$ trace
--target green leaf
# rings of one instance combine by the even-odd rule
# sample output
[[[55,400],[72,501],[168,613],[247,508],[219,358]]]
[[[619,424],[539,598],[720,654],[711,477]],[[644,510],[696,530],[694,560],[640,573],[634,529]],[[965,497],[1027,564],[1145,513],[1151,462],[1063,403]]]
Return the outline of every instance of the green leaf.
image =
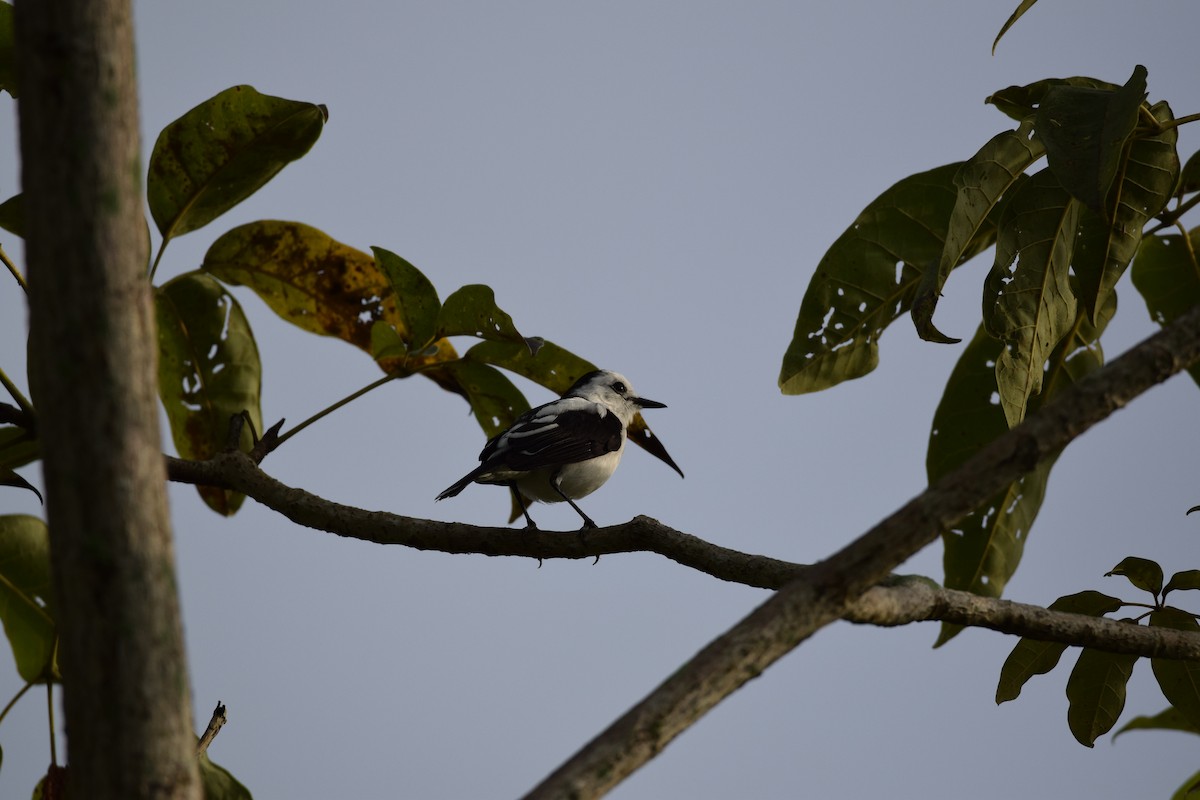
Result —
[[[0,227],[15,235],[23,238],[24,223],[23,202],[23,194],[17,194],[0,204]]]
[[[1131,270],[1132,282],[1145,301],[1152,320],[1161,326],[1167,325],[1200,302],[1200,268],[1194,255],[1200,247],[1200,228],[1194,228],[1188,233],[1189,241],[1185,241],[1182,235],[1176,234],[1150,236],[1143,239]],[[1194,365],[1188,369],[1193,381],[1200,385],[1200,365]]]
[[[0,427],[0,467],[12,469],[25,465],[39,458],[39,447],[38,442],[24,427],[4,425]]]
[[[1138,657],[1134,655],[1116,654],[1084,647],[1067,681],[1066,694],[1069,702],[1068,723],[1071,732],[1080,743],[1090,747],[1094,746],[1095,739],[1111,729],[1123,710],[1126,698],[1126,686]]]
[[[1023,183],[1006,205],[998,235],[995,262],[985,282],[983,297],[983,321],[988,332],[1006,344],[995,366],[1000,402],[1010,427],[1015,427],[1025,416],[1029,399],[1041,390],[1043,367],[1051,352],[1070,330],[1076,319],[1076,304],[1069,276],[1080,206],[1059,184],[1047,168]]]
[[[1200,150],[1190,156],[1181,172],[1178,186],[1175,191],[1178,196],[1190,194],[1200,190]]]
[[[1008,484],[950,530],[943,531],[945,587],[998,598],[1021,561],[1025,540],[1042,503],[1048,478],[1055,459],[1047,459],[1033,471]],[[981,326],[954,368],[934,416],[927,453],[926,466],[930,484],[949,473],[1007,429],[1004,413],[993,399],[996,393],[995,366],[1004,345],[987,334]],[[935,647],[944,644],[962,629],[958,625],[943,623]]]
[[[972,249],[972,243],[994,240],[995,230],[983,226],[1003,198],[1023,176],[1025,169],[1045,153],[1039,139],[1032,137],[1032,123],[1024,122],[1015,130],[1005,131],[994,137],[958,170],[953,181],[957,194],[938,268],[925,270],[912,305],[911,313],[919,335],[926,340],[946,343],[957,341],[940,333],[932,324],[932,316],[943,287],[951,271],[962,262],[965,253]]]
[[[1197,790],[1200,789],[1200,771],[1197,771],[1184,782],[1172,795],[1170,800],[1194,800],[1197,795]]]
[[[159,336],[159,391],[170,425],[176,449],[184,459],[206,460],[226,447],[232,417],[247,411],[256,432],[262,434],[261,391],[261,364],[252,331],[239,303],[214,278],[197,271],[176,278],[156,290],[156,307]],[[217,513],[233,515],[245,499],[241,494],[222,489],[197,486],[202,499]],[[249,449],[253,443],[248,430],[242,432],[242,448]]]
[[[1061,643],[1041,641],[1022,637],[1011,652],[1002,667],[996,693],[996,704],[1016,699],[1024,686],[1033,676],[1047,673],[1056,666],[1067,646]],[[1119,610],[1123,604],[1120,600],[1091,590],[1057,598],[1049,607],[1051,610],[1095,616],[1099,616]]]
[[[1113,736],[1113,742],[1120,735],[1128,731],[1137,730],[1170,730],[1200,734],[1200,727],[1193,724],[1184,714],[1174,707],[1169,707],[1158,714],[1151,716],[1142,715],[1135,718],[1116,731]]]
[[[1006,21],[997,35],[992,46],[992,54],[994,55],[997,46],[1000,40],[1003,36],[1015,23],[1019,18],[1037,2],[1037,0],[1022,0],[1017,8]]]
[[[468,335],[490,341],[523,343],[530,351],[531,356],[536,355],[543,342],[540,338],[525,338],[516,328],[510,316],[496,305],[493,289],[485,285],[474,284],[461,287],[447,298],[436,321],[437,336],[444,337],[459,335]]]
[[[1109,190],[1121,165],[1125,146],[1136,126],[1140,107],[1146,96],[1147,69],[1138,64],[1127,84],[1116,90],[1096,89],[1065,85],[1053,86],[1047,90],[1035,116],[1037,133],[1045,145],[1049,166],[1061,185],[1088,208],[1107,219],[1110,215],[1107,201]]]
[[[1193,727],[1200,728],[1200,664],[1186,661],[1152,658],[1151,663],[1153,672],[1162,692],[1170,704],[1182,713]],[[1191,614],[1172,607],[1152,610],[1149,621],[1152,627],[1167,628],[1195,633],[1200,631],[1200,625]]]
[[[1164,588],[1162,594],[1165,599],[1167,593],[1177,590],[1189,590],[1200,589],[1200,570],[1193,569],[1176,572],[1170,579]]]
[[[1169,127],[1151,136],[1135,139],[1128,147],[1127,157],[1122,160],[1120,175],[1110,194],[1113,211],[1111,224],[1093,211],[1085,210],[1080,219],[1080,234],[1073,261],[1074,272],[1079,276],[1082,289],[1080,298],[1089,315],[1094,315],[1121,277],[1138,250],[1145,225],[1165,207],[1178,180],[1180,165],[1176,146],[1178,135],[1176,127]],[[1169,123],[1173,118],[1169,107],[1164,101],[1154,105],[1150,111],[1160,123]]]
[[[935,269],[944,249],[946,233],[957,196],[954,178],[962,164],[958,162],[904,178],[876,198],[832,245],[821,260],[803,298],[792,339],[783,358],[779,384],[785,395],[819,391],[871,372],[878,364],[878,340],[884,328],[909,308],[925,270]],[[964,252],[963,259],[969,258],[991,243],[982,239]]]
[[[203,102],[166,127],[158,137],[150,159],[146,191],[151,212],[164,241],[202,227],[251,195],[291,162],[306,154],[316,141],[328,116],[324,106],[260,94],[252,86],[234,86]]]
[[[432,282],[419,270],[405,259],[383,248],[372,246],[376,264],[386,277],[392,290],[397,310],[405,323],[404,331],[396,330],[400,337],[406,344],[410,352],[421,350],[434,340],[442,307]]]
[[[1056,457],[1047,460],[987,500],[951,530],[943,533],[945,586],[991,597],[999,597],[1020,563],[1025,542],[1040,508]],[[1007,429],[1006,419],[996,400],[995,366],[1002,345],[980,328],[954,369],[934,417],[926,463],[930,484],[957,467]],[[1112,294],[1096,327],[1082,318],[1048,359],[1043,382],[1043,392],[1030,403],[1035,409],[1104,365],[1104,355],[1098,339],[1116,310],[1116,294]],[[961,630],[960,626],[944,622],[935,647],[945,643]]]
[[[13,651],[18,673],[25,682],[32,682],[61,679],[55,659],[56,631],[54,601],[51,585],[49,538],[46,524],[38,518],[25,515],[0,515],[0,620]]]
[[[375,323],[383,321],[404,341],[414,338],[386,275],[370,255],[337,241],[321,231],[301,223],[265,220],[236,227],[216,240],[206,253],[202,268],[225,283],[249,286],[278,316],[307,331],[341,339],[373,355],[381,342]],[[380,357],[376,362],[387,373],[409,374],[429,365],[458,357],[449,341],[439,340],[428,348],[413,355]]]
[[[522,342],[490,340],[472,346],[463,358],[500,367],[522,376],[560,395],[565,392],[583,375],[596,369],[594,364],[549,341],[545,342],[535,356],[531,354],[529,348]]]
[[[1117,575],[1126,577],[1135,587],[1151,593],[1157,597],[1162,590],[1163,582],[1163,572],[1160,565],[1151,560],[1131,556],[1125,558],[1109,572],[1105,573],[1105,577]]]
[[[224,768],[213,762],[206,753],[200,756],[198,761],[204,800],[252,800],[252,796],[249,790],[235,778]]]
[[[460,393],[469,401],[474,416],[489,439],[508,428],[520,414],[529,409],[530,405],[523,395],[504,374],[494,367],[468,358],[464,358],[433,366],[430,370],[442,371],[449,374],[461,389]]]
[[[1074,76],[1063,79],[1045,79],[1023,86],[1010,86],[994,93],[985,99],[985,103],[994,105],[1003,113],[1019,122],[1023,121],[1033,116],[1044,100],[1047,92],[1053,88],[1063,86],[1110,90],[1114,91],[1120,88],[1118,85],[1083,76]]]
[[[13,470],[5,467],[0,467],[0,485],[27,489],[34,493],[38,498],[40,502],[44,503],[44,498],[38,489]]]
[[[14,21],[12,5],[6,2],[0,4],[0,91],[8,91],[13,99],[18,98]]]

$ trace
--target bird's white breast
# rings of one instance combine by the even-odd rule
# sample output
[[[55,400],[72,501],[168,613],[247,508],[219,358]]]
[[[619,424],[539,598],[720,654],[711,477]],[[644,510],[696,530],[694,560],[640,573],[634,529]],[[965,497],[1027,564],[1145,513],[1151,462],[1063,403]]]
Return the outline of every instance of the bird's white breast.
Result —
[[[565,494],[573,499],[577,499],[587,496],[604,484],[616,469],[622,457],[625,441],[623,436],[620,449],[585,461],[565,465],[559,468],[560,487]],[[518,488],[525,496],[546,503],[562,502],[562,498],[554,491],[550,484],[550,477],[554,471],[546,469],[529,473],[517,481]]]

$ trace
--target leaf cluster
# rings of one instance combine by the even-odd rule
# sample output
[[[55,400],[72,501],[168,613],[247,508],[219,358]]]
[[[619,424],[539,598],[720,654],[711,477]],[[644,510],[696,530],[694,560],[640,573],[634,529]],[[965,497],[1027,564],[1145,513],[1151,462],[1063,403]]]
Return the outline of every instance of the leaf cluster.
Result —
[[[324,410],[277,439],[277,444],[357,396],[390,380],[420,376],[465,399],[486,436],[495,436],[531,405],[504,372],[515,373],[560,394],[594,366],[590,361],[537,337],[525,337],[496,302],[492,288],[478,284],[463,286],[442,299],[431,281],[414,265],[385,247],[362,251],[298,221],[260,220],[229,229],[212,243],[198,268],[153,285],[168,244],[177,237],[206,226],[259,189],[314,145],[329,117],[325,106],[261,94],[250,86],[234,86],[197,105],[164,128],[153,147],[146,176],[147,207],[161,241],[147,272],[154,296],[159,348],[158,388],[176,450],[182,458],[200,462],[231,446],[249,451],[263,430],[261,358],[249,319],[229,287],[247,286],[277,315],[305,331],[343,340],[372,358],[385,377]],[[62,682],[55,658],[57,636],[51,599],[46,524],[31,516],[0,517],[0,617],[26,684]],[[36,408],[1,369],[0,380],[16,405],[0,404],[0,484],[37,490],[14,470],[39,458]],[[219,487],[198,486],[202,501],[221,515],[235,514],[245,496]],[[639,417],[629,431],[631,439],[673,467],[669,453]],[[0,227],[20,237],[23,227],[21,195],[0,203]],[[208,796],[237,797],[236,781],[221,779],[219,766],[205,764],[206,787],[233,787]],[[461,354],[449,340],[466,336],[479,341]],[[0,46],[12,9],[0,2]],[[22,289],[25,285],[20,272],[0,250],[0,256]],[[0,67],[0,89],[16,92]]]
[[[1196,614],[1167,604],[1167,596],[1175,591],[1200,589],[1200,570],[1193,569],[1176,572],[1165,584],[1162,567],[1152,560],[1131,556],[1118,563],[1106,576],[1123,576],[1136,588],[1151,594],[1150,602],[1128,601],[1092,590],[1060,597],[1048,607],[1054,610],[1097,617],[1115,613],[1124,608],[1145,609],[1136,616],[1121,620],[1135,626],[1145,621],[1149,626],[1200,633]],[[1139,657],[1133,655],[1112,653],[1092,648],[1082,648],[1066,684],[1068,729],[1081,744],[1092,748],[1096,739],[1111,730],[1124,710],[1127,685]],[[1121,728],[1113,738],[1128,730],[1167,729],[1200,734],[1200,664],[1179,660],[1151,658],[1151,669],[1169,707],[1155,715],[1137,717]],[[1048,673],[1057,666],[1068,645],[1022,637],[1003,663],[996,692],[997,704],[1016,699],[1027,682],[1035,676]],[[1186,792],[1200,781],[1199,772],[1180,789]]]
[[[1102,335],[1117,309],[1116,284],[1132,263],[1132,280],[1156,323],[1166,324],[1200,301],[1200,267],[1195,256],[1200,229],[1185,230],[1179,220],[1200,198],[1200,158],[1194,155],[1183,169],[1177,149],[1177,120],[1166,101],[1148,102],[1146,69],[1138,65],[1124,85],[1086,77],[1049,79],[997,91],[986,100],[1016,123],[987,140],[971,157],[904,178],[871,202],[823,256],[802,300],[793,338],[783,358],[779,384],[787,395],[818,391],[870,373],[878,363],[878,342],[885,328],[907,311],[920,338],[937,343],[958,343],[935,326],[933,316],[950,273],[988,249],[995,251],[981,291],[981,320],[950,375],[932,422],[926,462],[930,482],[948,473],[1026,415],[1103,365]],[[1017,568],[1053,468],[1053,460],[1022,476],[943,534],[945,586],[998,598]],[[939,644],[953,637],[959,628],[944,624]],[[1179,233],[1158,233],[1169,226]]]

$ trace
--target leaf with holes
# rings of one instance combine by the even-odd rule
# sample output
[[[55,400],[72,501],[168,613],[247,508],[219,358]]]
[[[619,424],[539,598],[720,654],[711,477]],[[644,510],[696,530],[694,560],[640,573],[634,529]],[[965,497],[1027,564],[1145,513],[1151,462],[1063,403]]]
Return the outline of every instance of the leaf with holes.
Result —
[[[1145,302],[1152,320],[1161,326],[1167,325],[1200,302],[1200,271],[1195,254],[1200,251],[1200,228],[1194,228],[1188,232],[1188,241],[1180,234],[1148,236],[1142,240],[1131,270],[1132,282]],[[1193,365],[1188,370],[1194,382],[1200,385],[1200,365]]]
[[[987,500],[952,529],[943,533],[945,586],[991,597],[999,597],[1020,563],[1025,543],[1044,498],[1048,478],[1057,458],[1049,458]],[[930,483],[947,474],[1008,429],[997,399],[995,367],[1003,345],[980,328],[954,368],[934,417],[925,464]],[[1031,404],[1037,408],[1103,365],[1104,357],[1099,338],[1116,309],[1116,294],[1110,296],[1097,327],[1080,316],[1075,327],[1048,359],[1043,380],[1044,391]],[[936,645],[942,645],[962,630],[961,626],[943,622]]]
[[[54,602],[51,583],[49,539],[46,524],[38,518],[26,515],[0,516],[0,618],[14,655],[18,673],[25,682],[62,680],[55,658],[56,632]]]
[[[375,356],[372,337],[376,322],[386,322],[403,341],[413,336],[387,278],[370,255],[335,240],[319,230],[300,223],[268,220],[241,225],[220,237],[207,251],[202,268],[223,282],[250,287],[280,317],[308,331],[341,339]],[[421,352],[407,357],[398,355],[376,359],[385,372],[408,375],[428,365],[458,357],[449,341],[439,340]]]
[[[909,308],[925,270],[935,269],[944,249],[946,233],[958,194],[953,181],[962,164],[957,162],[905,178],[878,196],[831,246],[821,260],[803,298],[792,339],[784,355],[778,384],[785,395],[815,392],[870,373],[878,364],[878,339],[885,328]],[[962,254],[964,261],[991,244],[989,237],[976,237]]]
[[[375,257],[375,263],[387,279],[398,314],[404,322],[404,327],[396,331],[407,347],[409,352],[418,352],[433,341],[442,306],[432,283],[423,273],[405,259],[383,248],[372,246]]]
[[[1005,347],[996,364],[997,389],[1009,427],[1015,427],[1025,416],[1029,399],[1041,390],[1044,366],[1052,351],[1070,330],[1076,319],[1076,303],[1069,276],[1080,205],[1063,189],[1047,168],[1025,181],[1006,205],[997,240],[995,263],[986,280],[983,295],[983,323],[990,334],[1004,341]]]
[[[1013,649],[1003,665],[996,692],[996,704],[1017,699],[1023,687],[1033,676],[1048,673],[1057,665],[1067,645],[1062,643],[1049,642],[1022,637]],[[1090,590],[1059,598],[1048,606],[1051,610],[1095,616],[1099,616],[1119,610],[1122,605],[1121,600]]]
[[[232,417],[247,412],[256,432],[263,432],[261,408],[261,365],[255,340],[246,317],[236,299],[209,275],[196,271],[178,277],[157,289],[155,297],[159,337],[159,393],[168,417],[175,446],[182,458],[197,460],[208,459],[226,447]],[[207,505],[219,514],[232,515],[241,505],[245,496],[223,489],[200,486],[198,490]],[[253,444],[249,429],[242,432],[242,448],[249,449]]]
[[[1079,278],[1081,287],[1080,300],[1089,315],[1093,315],[1111,292],[1138,251],[1144,226],[1162,210],[1170,198],[1179,176],[1180,166],[1176,145],[1178,136],[1177,129],[1171,126],[1151,136],[1134,139],[1121,166],[1119,179],[1114,183],[1111,193],[1113,211],[1111,224],[1094,211],[1084,210],[1080,222],[1080,238],[1076,245],[1072,268]],[[1163,101],[1152,106],[1151,112],[1159,123],[1168,124],[1173,118],[1169,106]]]
[[[951,271],[963,260],[964,254],[973,249],[972,243],[980,244],[995,239],[994,224],[987,222],[1002,200],[1024,176],[1024,171],[1044,154],[1044,149],[1037,137],[1032,137],[1032,123],[1024,122],[1017,129],[1000,133],[987,143],[958,170],[953,181],[957,193],[953,212],[948,225],[944,247],[937,269],[925,269],[912,305],[911,313],[919,335],[928,341],[947,342],[959,341],[942,335],[932,324],[932,316],[944,285]]]
[[[305,155],[320,135],[328,115],[324,106],[260,94],[252,86],[234,86],[203,102],[166,127],[158,137],[150,158],[147,181],[147,197],[151,212],[164,241],[202,227],[255,192],[291,162]]]
[[[1124,708],[1126,697],[1126,687],[1138,658],[1136,655],[1116,654],[1084,647],[1068,679],[1066,693],[1069,702],[1068,713],[1068,726],[1078,741],[1088,747],[1094,746],[1095,739],[1111,730]]]
[[[493,289],[485,285],[473,284],[462,287],[446,298],[437,320],[437,335],[441,337],[468,335],[490,341],[523,343],[529,350],[534,357],[544,341],[538,337],[526,338],[517,329],[510,316],[496,305]]]

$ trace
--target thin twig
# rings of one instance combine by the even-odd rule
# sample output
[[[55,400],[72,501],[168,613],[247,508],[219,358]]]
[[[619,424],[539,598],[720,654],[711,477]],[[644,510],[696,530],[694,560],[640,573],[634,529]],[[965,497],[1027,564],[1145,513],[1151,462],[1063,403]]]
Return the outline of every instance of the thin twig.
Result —
[[[5,388],[30,421],[36,420],[36,414],[31,402],[30,402],[7,375],[1,367],[0,370],[0,384]]]
[[[277,438],[274,443],[274,447],[280,446],[290,438],[327,415],[376,388],[396,379],[400,375],[389,374],[354,392],[308,418]]]
[[[28,285],[24,277],[17,268],[4,251],[2,246],[0,246],[0,259],[10,272],[24,292],[28,295]]]
[[[196,752],[197,757],[204,755],[212,741],[220,730],[227,722],[226,707],[222,702],[218,701],[211,718],[203,734],[199,739]]]

